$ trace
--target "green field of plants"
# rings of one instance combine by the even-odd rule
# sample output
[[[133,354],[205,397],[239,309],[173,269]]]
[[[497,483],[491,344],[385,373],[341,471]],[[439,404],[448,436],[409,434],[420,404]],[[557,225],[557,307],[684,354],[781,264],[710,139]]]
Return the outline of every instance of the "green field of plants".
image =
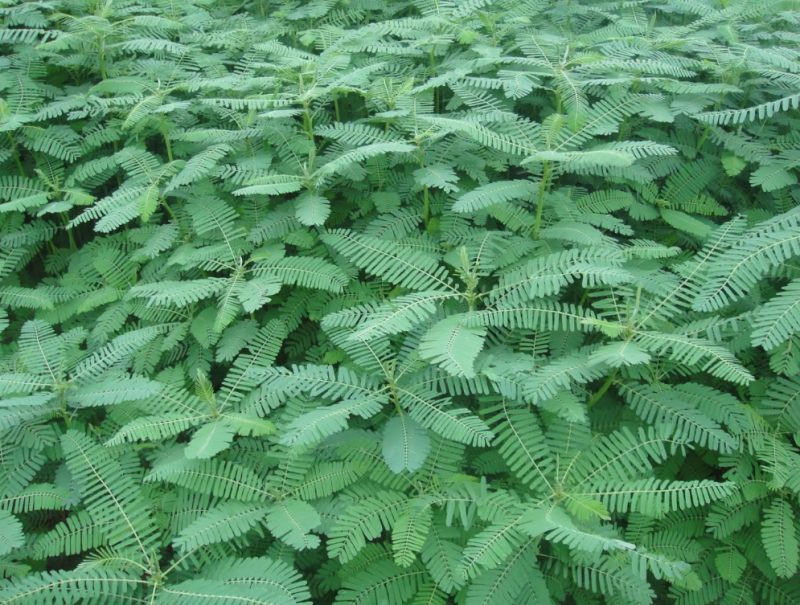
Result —
[[[800,0],[0,0],[0,605],[800,605]]]

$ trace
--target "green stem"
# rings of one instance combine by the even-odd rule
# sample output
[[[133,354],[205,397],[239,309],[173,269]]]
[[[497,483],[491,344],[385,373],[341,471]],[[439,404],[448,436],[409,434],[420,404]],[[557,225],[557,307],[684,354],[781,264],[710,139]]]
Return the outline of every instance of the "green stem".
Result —
[[[159,121],[163,138],[164,138],[166,149],[169,161],[172,162],[173,160],[173,156],[169,136],[166,127],[166,125],[163,112],[159,116]]]
[[[117,187],[121,187],[122,183],[122,176],[119,171],[118,169],[116,172]],[[117,141],[112,141],[112,143],[113,149],[115,154],[119,152],[119,149]]]
[[[167,212],[170,216],[176,223],[176,224],[180,224],[177,217],[172,210],[168,204],[164,196],[161,199],[161,203]]]
[[[304,126],[306,130],[306,134],[310,141],[314,142],[313,120],[308,110],[308,103],[304,101],[304,111],[303,116]]]
[[[590,399],[587,403],[587,409],[591,409],[602,397],[608,390],[616,377],[619,369],[615,369],[606,379],[603,384],[600,388]]]
[[[107,76],[105,58],[104,38],[98,36],[98,57],[100,73],[102,80],[106,80]]]
[[[397,388],[394,373],[395,368],[396,367],[392,366],[391,374],[387,376],[388,380],[388,386],[390,391],[390,395],[393,403],[399,416],[402,417],[404,414],[401,406],[399,402],[399,398],[397,392]]]
[[[534,240],[538,239],[541,225],[542,216],[544,201],[544,196],[547,184],[547,180],[550,174],[550,168],[549,161],[545,160],[543,163],[543,172],[539,187],[536,217],[535,222],[533,236]]]
[[[428,186],[424,186],[424,191],[423,189],[424,197],[423,214],[422,216],[426,229],[428,228],[429,218],[429,195]],[[420,168],[424,168],[424,164],[423,153],[421,148],[418,144],[418,160]]]
[[[711,126],[707,125],[704,130],[696,146],[695,152],[699,152],[706,140],[710,131]],[[715,105],[714,111],[718,111],[721,107],[724,99],[726,95],[723,93],[721,97]]]
[[[61,411],[62,416],[65,422],[66,428],[69,429],[71,424],[71,419],[68,412],[66,400],[63,390],[58,394],[60,395]]]
[[[435,77],[436,71],[435,52],[435,45],[430,51],[430,62],[431,78]],[[434,90],[434,113],[439,113],[439,101],[438,86]]]
[[[618,137],[617,141],[622,141],[626,133],[629,121],[629,116],[626,115],[623,119],[619,129]],[[635,94],[639,92],[640,88],[640,81],[636,80],[631,87],[631,91]]]
[[[43,267],[46,267],[46,262],[45,257],[42,251],[42,247],[37,249],[37,254]]]
[[[744,109],[746,107],[747,103],[749,100],[753,87],[751,84],[748,88],[740,106],[740,109]]]
[[[700,138],[696,146],[695,152],[699,152],[699,151],[702,147],[704,144],[708,136],[710,130],[710,126],[706,126],[703,133]]]
[[[399,400],[397,396],[396,390],[392,390],[392,397],[394,405],[399,416],[401,417],[404,415],[403,412],[402,408],[399,403]]]
[[[334,98],[334,104],[336,120],[337,122],[341,122],[340,114],[340,110],[338,102],[338,98]]]
[[[14,158],[19,171],[21,177],[25,178],[25,172],[23,167],[21,161],[19,154],[17,150],[15,140],[12,133],[9,131],[7,131],[11,146],[12,154]]]
[[[74,251],[77,250],[77,246],[75,240],[73,236],[72,229],[68,227],[68,220],[64,213],[60,216],[62,217],[62,221],[66,230],[67,231],[70,245],[70,250]]]

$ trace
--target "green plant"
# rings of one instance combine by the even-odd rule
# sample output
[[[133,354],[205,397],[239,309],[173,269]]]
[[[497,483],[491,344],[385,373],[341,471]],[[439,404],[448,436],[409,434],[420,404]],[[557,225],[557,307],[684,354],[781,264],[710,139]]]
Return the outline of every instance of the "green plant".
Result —
[[[0,330],[0,604],[287,605],[305,603],[510,605],[514,603],[800,603],[798,563],[800,468],[800,186],[799,2],[795,0],[543,0],[234,2],[139,0],[1,1],[0,6]]]

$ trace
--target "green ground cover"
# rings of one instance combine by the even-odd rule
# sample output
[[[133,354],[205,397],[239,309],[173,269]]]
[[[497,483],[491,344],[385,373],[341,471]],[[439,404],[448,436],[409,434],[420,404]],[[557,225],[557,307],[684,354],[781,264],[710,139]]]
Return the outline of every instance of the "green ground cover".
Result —
[[[800,2],[789,0],[323,0],[286,2],[215,0],[0,1],[0,605],[450,605],[800,604],[798,561],[800,467]]]

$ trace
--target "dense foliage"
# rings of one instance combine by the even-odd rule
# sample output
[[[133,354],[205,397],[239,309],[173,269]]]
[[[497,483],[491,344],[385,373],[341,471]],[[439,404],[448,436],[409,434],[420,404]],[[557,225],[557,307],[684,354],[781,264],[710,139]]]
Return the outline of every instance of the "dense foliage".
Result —
[[[800,603],[800,185],[800,2],[793,0],[265,0],[0,0],[0,524],[0,604],[297,605],[303,603],[457,605]]]

